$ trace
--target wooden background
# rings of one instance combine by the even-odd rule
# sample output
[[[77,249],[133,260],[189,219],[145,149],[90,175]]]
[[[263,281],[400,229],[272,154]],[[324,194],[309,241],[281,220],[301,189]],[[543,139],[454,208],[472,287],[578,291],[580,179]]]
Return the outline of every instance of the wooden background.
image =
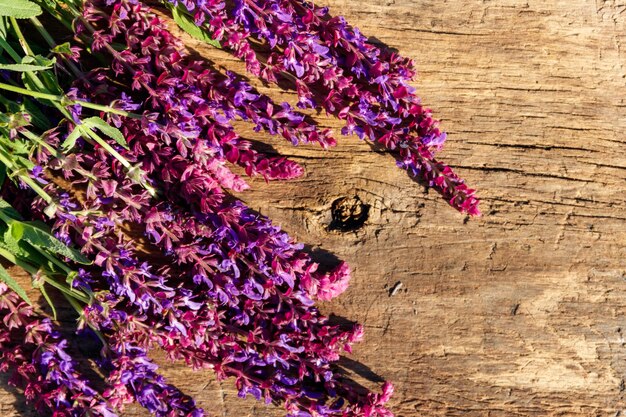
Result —
[[[397,416],[618,416],[626,414],[625,388],[626,368],[626,138],[626,0],[326,0],[333,14],[342,14],[369,35],[415,59],[421,74],[415,85],[451,135],[442,157],[481,192],[483,217],[468,222],[433,193],[427,193],[394,166],[392,156],[374,153],[367,144],[350,137],[330,151],[273,142],[278,150],[302,163],[308,172],[304,178],[288,183],[253,182],[254,190],[241,195],[244,200],[316,250],[322,260],[332,259],[324,250],[350,262],[354,270],[352,286],[342,297],[323,306],[323,311],[364,323],[368,333],[351,358],[371,368],[364,374],[367,385],[378,388],[376,374],[395,383],[397,393],[390,404]],[[188,393],[196,397],[211,416],[284,416],[281,409],[238,398],[229,380],[218,384],[209,372],[193,373],[180,364],[165,365],[163,372]],[[364,226],[352,232],[328,231],[332,203],[342,197],[359,199],[371,207]],[[0,416],[35,415],[15,396],[1,392]],[[243,74],[242,66],[222,52],[205,48],[188,39],[188,44],[205,56]],[[259,86],[279,99],[293,100],[293,94]],[[143,409],[129,408],[122,416],[148,416]],[[337,128],[336,122],[319,116],[320,123]]]

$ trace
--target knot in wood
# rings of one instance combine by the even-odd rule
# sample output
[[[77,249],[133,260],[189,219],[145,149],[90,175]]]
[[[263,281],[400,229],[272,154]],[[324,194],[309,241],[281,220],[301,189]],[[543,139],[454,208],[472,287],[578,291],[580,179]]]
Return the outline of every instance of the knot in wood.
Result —
[[[331,206],[331,214],[332,220],[329,226],[329,230],[335,230],[344,232],[356,230],[362,227],[368,218],[370,206],[366,204],[357,196],[351,197],[342,197],[335,200]]]

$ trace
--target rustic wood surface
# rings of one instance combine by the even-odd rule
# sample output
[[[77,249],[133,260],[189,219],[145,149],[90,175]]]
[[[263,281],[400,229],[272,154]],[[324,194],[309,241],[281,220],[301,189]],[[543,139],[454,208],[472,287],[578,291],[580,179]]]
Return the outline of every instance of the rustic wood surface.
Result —
[[[287,183],[252,182],[254,190],[241,195],[247,203],[270,217],[303,242],[310,244],[325,263],[333,258],[328,252],[348,261],[354,269],[352,285],[342,297],[321,307],[325,312],[365,323],[367,337],[352,356],[368,387],[380,387],[378,376],[395,382],[396,394],[390,405],[398,416],[619,416],[626,412],[626,317],[626,138],[626,1],[615,0],[327,0],[334,14],[343,14],[367,34],[415,59],[421,74],[416,84],[425,102],[432,107],[451,136],[442,157],[481,192],[483,217],[469,221],[396,169],[392,156],[374,153],[367,144],[350,137],[330,151],[272,142],[276,149],[302,163],[308,172],[304,178]],[[218,383],[209,372],[191,373],[183,364],[167,364],[163,373],[199,401],[211,416],[282,416],[282,409],[238,398],[230,381]],[[351,232],[328,231],[333,202],[344,197],[348,203],[356,197],[370,207],[365,225]],[[34,415],[17,397],[0,392],[0,416]],[[188,45],[210,59],[244,74],[241,65],[224,53],[206,48],[187,38]],[[278,98],[293,100],[293,93],[260,87]],[[122,416],[148,416],[143,409],[129,408]],[[319,123],[339,129],[335,121],[318,116]]]

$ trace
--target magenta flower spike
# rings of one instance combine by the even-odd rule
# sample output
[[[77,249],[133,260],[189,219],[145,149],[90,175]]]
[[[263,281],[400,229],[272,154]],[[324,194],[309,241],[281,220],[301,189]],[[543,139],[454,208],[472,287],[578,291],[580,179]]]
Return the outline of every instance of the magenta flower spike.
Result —
[[[388,150],[396,157],[398,166],[436,190],[455,208],[471,215],[479,215],[478,202],[474,192],[450,167],[435,159],[435,152],[443,147],[447,135],[439,130],[439,124],[432,116],[431,110],[423,106],[413,87],[409,84],[416,74],[412,60],[372,44],[357,28],[350,26],[344,18],[330,16],[328,9],[303,0],[236,0],[232,6],[223,0],[214,1],[194,0],[167,0],[175,6],[180,5],[193,16],[197,24],[206,28],[221,45],[246,62],[249,71],[267,81],[276,82],[281,79],[295,82],[300,107],[323,110],[345,121],[344,135],[355,134]],[[252,47],[252,42],[262,45],[259,52]]]
[[[54,417],[81,416],[88,410],[95,416],[112,417],[127,404],[137,402],[157,417],[202,417],[204,413],[189,396],[167,383],[147,354],[158,346],[173,360],[184,360],[191,368],[213,368],[218,378],[232,380],[241,396],[283,405],[288,417],[392,417],[386,406],[394,390],[387,381],[378,394],[345,379],[336,362],[364,337],[362,325],[336,325],[315,306],[316,301],[328,301],[345,292],[350,280],[350,268],[345,262],[324,271],[297,242],[266,217],[250,209],[233,195],[250,187],[235,165],[248,176],[260,175],[267,180],[287,180],[303,175],[304,169],[294,161],[262,150],[239,134],[239,120],[252,124],[256,131],[283,138],[294,145],[315,143],[327,149],[337,142],[330,130],[321,128],[299,109],[321,110],[345,122],[342,135],[356,135],[394,154],[397,166],[439,192],[455,208],[470,215],[479,215],[477,196],[453,170],[435,157],[447,138],[429,109],[423,106],[410,83],[416,74],[411,61],[372,43],[342,18],[329,15],[328,10],[301,0],[167,0],[185,10],[224,47],[246,62],[249,71],[267,82],[289,82],[298,95],[298,104],[277,103],[231,72],[222,73],[187,52],[184,45],[148,7],[138,0],[87,0],[74,24],[76,38],[88,46],[83,50],[68,44],[57,51],[58,60],[74,60],[65,69],[79,74],[61,101],[69,113],[68,120],[42,135],[27,174],[23,174],[21,186],[26,189],[29,174],[41,197],[19,192],[6,199],[31,211],[29,218],[45,221],[60,241],[79,249],[92,263],[73,276],[72,284],[92,297],[82,313],[80,328],[91,327],[106,342],[100,363],[108,387],[102,395],[89,388],[77,371],[49,321],[38,317],[0,284],[0,313],[6,309],[0,332],[0,369],[17,368],[11,379],[41,411],[55,410]],[[99,138],[77,138],[72,132],[97,111]],[[13,142],[28,138],[33,120],[27,119],[7,132]],[[60,146],[70,135],[72,147]],[[8,91],[20,91],[6,83]]]

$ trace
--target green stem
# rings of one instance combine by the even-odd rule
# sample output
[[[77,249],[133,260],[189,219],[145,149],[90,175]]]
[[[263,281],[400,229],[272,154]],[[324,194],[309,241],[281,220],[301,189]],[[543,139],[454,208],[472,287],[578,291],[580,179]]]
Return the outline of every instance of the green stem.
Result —
[[[54,156],[58,159],[63,159],[63,154],[49,144],[40,137],[26,129],[24,129],[19,132],[27,138],[45,148]]]
[[[9,225],[14,221],[18,221],[8,216],[1,211],[0,212],[0,220],[2,220],[5,224]]]
[[[92,130],[87,128],[83,128],[82,125],[76,127],[80,129],[82,133],[88,135],[93,141],[97,143],[104,148],[107,152],[121,163],[126,169],[129,176],[134,182],[140,185],[146,189],[153,198],[157,194],[155,189],[148,184],[141,181],[136,180],[132,175],[132,171],[138,169],[137,167],[133,167],[130,162],[121,155],[102,138],[98,134]]]
[[[48,284],[59,290],[81,317],[84,313],[82,308],[77,301],[78,300],[86,304],[90,304],[90,300],[85,295],[74,290],[66,287],[52,279],[48,276],[44,274],[44,281]],[[35,275],[40,271],[32,265],[21,261],[12,253],[0,247],[0,255],[8,261],[17,266],[23,269],[28,273],[32,275]],[[99,331],[90,326],[96,333],[102,342],[106,344],[103,336]]]
[[[39,271],[35,267],[18,259],[14,254],[5,249],[0,247],[0,256],[1,256],[11,263],[23,269],[27,272],[32,275],[36,274]]]
[[[35,27],[50,47],[52,47],[56,46],[56,44],[54,40],[49,33],[41,23],[37,17],[31,17],[30,20],[31,22]]]
[[[49,96],[47,99],[52,101],[53,105],[69,120],[72,120],[70,115],[65,108],[61,107],[52,97],[62,97],[46,93],[36,92],[15,86],[12,86],[8,84],[0,83],[9,88],[4,88],[6,90],[37,97],[31,93],[44,94]],[[0,45],[7,50],[16,63],[20,63],[22,59],[16,52],[7,42],[0,38]],[[34,73],[29,71],[25,73],[40,90],[46,90],[46,88],[41,81]],[[42,99],[47,97],[38,97]]]
[[[52,197],[45,192],[42,188],[27,175],[23,174],[19,168],[17,169],[12,160],[10,155],[7,155],[3,149],[0,149],[0,160],[7,168],[11,170],[13,175],[17,175],[20,179],[38,194],[45,202],[49,204],[53,202]]]
[[[70,274],[72,271],[68,266],[55,257],[51,255],[46,251],[38,247],[33,245],[34,248],[45,257],[55,265],[61,269],[65,274]]]
[[[41,286],[36,287],[41,293],[44,298],[50,307],[52,312],[53,320],[57,321],[57,313],[56,308],[49,295],[44,285],[39,285]]]
[[[123,115],[128,117],[130,113],[112,108],[112,107],[69,99],[65,97],[38,91],[34,91],[0,82],[0,88],[17,93],[31,96],[37,98],[49,100],[59,109],[66,119],[73,122],[73,119],[67,110],[65,106],[79,104],[85,107],[97,110]],[[98,143],[123,165],[126,169],[131,169],[131,164],[121,155],[94,132],[89,129],[83,129],[80,124],[75,127],[81,129],[81,133],[90,137]],[[24,41],[23,46],[27,54],[32,54],[19,28],[15,19],[11,18],[16,30],[19,39]],[[43,84],[35,74],[31,72],[25,73],[30,77],[40,90],[47,90]],[[37,186],[34,182],[30,181],[30,183],[25,180],[25,182],[34,189],[33,185]],[[142,118],[138,114],[137,118]]]
[[[33,72],[26,72],[27,75],[39,89],[45,91],[47,90],[43,83]],[[53,106],[56,107],[65,118],[70,121],[73,121],[71,115],[66,108],[56,101],[52,101]],[[44,94],[49,94],[47,93],[41,93]]]
[[[74,309],[80,317],[84,317],[84,311],[82,307],[73,297],[63,294],[69,303]],[[91,328],[105,347],[108,345],[103,335],[100,330],[87,321],[86,321],[88,326]]]
[[[65,294],[63,294],[66,298],[70,304],[79,315],[83,315],[83,310],[82,308],[74,298],[69,296]]]
[[[35,91],[24,88],[3,83],[0,83],[0,89],[13,92],[20,94],[27,95],[36,98],[59,102],[63,100],[63,96],[40,92],[41,91]]]
[[[37,30],[47,43],[53,50],[57,45],[55,41],[37,17],[31,17],[30,20]],[[79,78],[83,75],[79,68],[68,58],[62,54],[62,59],[76,77]]]
[[[101,146],[115,158],[127,169],[131,169],[132,165],[120,154],[114,149],[103,139],[100,136],[90,129],[81,127],[83,125],[76,127],[80,129],[82,133],[87,135],[93,140]]]
[[[37,86],[40,91],[32,91],[0,82],[0,89],[3,89],[21,94],[30,95],[34,97],[51,101],[54,106],[58,108],[67,120],[73,122],[73,119],[64,106],[78,104],[84,107],[140,120],[143,116],[134,114],[107,106],[76,100],[72,100],[65,97],[44,92],[46,89],[42,82],[31,72],[25,73],[30,77]],[[133,168],[131,164],[120,154],[98,135],[90,129],[84,129],[81,125],[77,124],[76,128],[81,129],[82,136],[87,136],[99,144],[116,159],[130,172]],[[16,20],[13,18],[12,22],[15,27],[18,37],[27,54],[32,54],[24,37],[20,30]],[[86,25],[93,30],[93,28],[69,2],[63,4],[76,16],[83,20]],[[149,192],[153,196],[157,195],[155,190],[147,184],[141,183]],[[42,26],[38,21],[34,21],[36,27]],[[50,41],[54,43],[53,39],[48,35]]]
[[[79,105],[83,107],[108,113],[115,114],[135,119],[141,119],[142,115],[135,114],[122,110],[116,109],[112,107],[89,102],[80,100],[71,100],[64,96],[35,91],[20,87],[4,83],[0,83],[0,89],[34,97],[59,103],[62,103],[66,105]],[[71,117],[68,119],[72,120]]]
[[[64,294],[70,297],[74,298],[87,304],[90,302],[89,298],[85,295],[71,288],[69,288],[46,275],[44,275],[44,281]]]
[[[15,31],[21,46],[26,54],[27,55],[33,55],[33,52],[23,34],[15,17],[9,17],[10,21]]]
[[[69,2],[64,2],[64,3],[70,11],[76,17],[82,18],[82,14],[68,1]],[[57,1],[58,3],[58,0]]]
[[[0,38],[0,47],[1,47],[8,52],[8,53],[14,61],[18,63],[21,62],[21,57],[17,53],[6,40],[1,37]]]
[[[48,194],[33,180],[27,175],[19,174],[20,179],[38,194],[47,204],[51,204],[53,201],[52,197]]]
[[[100,111],[107,113],[114,114],[134,119],[141,120],[144,116],[137,114],[118,109],[109,106],[78,100],[73,100],[71,104],[78,104],[84,107]]]
[[[49,151],[56,159],[63,160],[65,157],[65,155],[52,146],[40,137],[25,128],[19,131],[27,138],[43,147]],[[74,170],[75,171],[84,177],[93,180],[97,180],[97,177],[92,174],[88,171],[79,167],[75,167]]]

